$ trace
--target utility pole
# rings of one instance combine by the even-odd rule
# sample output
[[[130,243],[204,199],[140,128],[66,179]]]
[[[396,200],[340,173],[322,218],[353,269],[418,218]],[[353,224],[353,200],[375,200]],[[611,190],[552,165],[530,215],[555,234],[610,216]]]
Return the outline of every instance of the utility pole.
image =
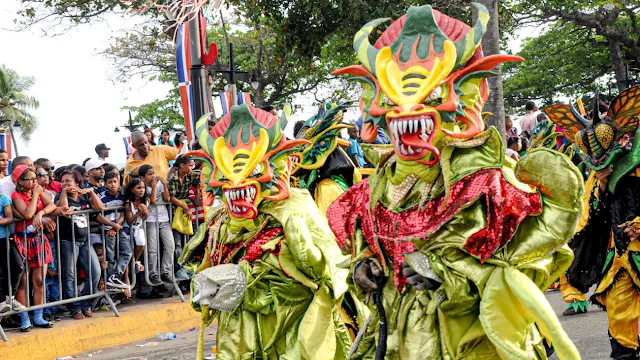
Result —
[[[200,32],[199,16],[192,16],[188,23],[189,32],[192,40],[190,43],[191,69],[190,67],[192,92],[193,96],[193,119],[197,122],[207,111],[207,103],[206,74],[205,67],[202,63],[202,52],[201,45],[199,40]]]

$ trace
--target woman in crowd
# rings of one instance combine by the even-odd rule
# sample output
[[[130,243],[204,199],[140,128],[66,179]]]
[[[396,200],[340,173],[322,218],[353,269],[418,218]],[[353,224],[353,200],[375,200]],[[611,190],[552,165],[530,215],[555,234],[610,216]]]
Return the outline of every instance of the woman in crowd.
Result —
[[[44,293],[43,289],[44,281],[43,273],[46,273],[47,264],[53,261],[52,252],[48,241],[43,233],[43,222],[42,217],[55,211],[56,207],[51,198],[44,193],[44,188],[37,184],[36,171],[24,165],[18,165],[11,175],[16,183],[16,190],[12,195],[14,216],[26,220],[16,222],[15,232],[15,242],[22,256],[27,258],[29,273],[33,287],[33,305],[39,305],[44,303]],[[26,272],[24,272],[17,291],[16,298],[22,304],[27,304],[27,282]],[[53,327],[52,323],[43,319],[43,309],[34,310],[34,326],[39,327]],[[30,330],[32,326],[27,312],[22,312],[21,317],[21,331],[25,332]]]
[[[174,141],[170,139],[170,135],[168,131],[166,130],[162,130],[160,139],[159,140],[158,145],[164,145],[168,146],[175,147],[175,145]]]
[[[96,253],[89,240],[89,221],[87,213],[73,214],[73,212],[90,209],[101,210],[105,207],[92,187],[86,188],[79,187],[82,181],[79,171],[65,171],[61,177],[63,189],[55,198],[56,205],[64,210],[63,216],[59,217],[59,228],[61,264],[64,298],[94,294],[98,291],[98,285],[101,273],[99,260]],[[85,300],[66,305],[74,319],[79,320],[92,316],[91,305],[91,300]],[[80,265],[88,276],[81,294],[77,294],[76,273],[76,263]]]
[[[151,128],[147,127],[144,128],[144,133],[147,137],[148,140],[150,144],[154,146],[158,144],[155,143],[155,136]]]
[[[176,147],[180,150],[180,154],[184,153],[186,151],[184,141],[185,143],[185,137],[184,133],[180,132],[179,132],[175,134],[174,141],[173,140],[175,147]]]

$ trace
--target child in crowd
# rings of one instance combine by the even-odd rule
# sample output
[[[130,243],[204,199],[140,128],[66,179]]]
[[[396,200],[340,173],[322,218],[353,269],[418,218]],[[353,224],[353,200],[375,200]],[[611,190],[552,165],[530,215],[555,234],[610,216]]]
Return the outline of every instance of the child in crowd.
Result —
[[[348,130],[350,146],[347,148],[347,152],[356,167],[363,168],[365,165],[363,151],[359,143],[358,144],[359,130],[356,125],[352,125]]]
[[[512,158],[513,160],[518,161],[520,160],[520,157],[518,153],[519,143],[519,137],[515,136],[512,136],[507,139],[507,148],[505,149],[506,155]]]
[[[101,271],[101,275],[100,279],[98,283],[98,290],[102,292],[105,288],[104,273],[107,269],[108,267],[108,263],[105,259],[104,254],[104,247],[102,243],[96,243],[92,245],[99,261]]]
[[[16,184],[16,191],[12,194],[13,208],[13,213],[18,217],[25,220],[16,223],[15,232],[15,242],[22,256],[27,258],[29,276],[32,282],[33,300],[33,305],[40,305],[44,303],[44,283],[43,272],[46,273],[47,265],[53,261],[52,253],[49,242],[43,232],[43,216],[50,214],[56,210],[56,206],[48,196],[44,194],[44,188],[37,184],[36,171],[24,165],[19,165],[14,169],[12,176]],[[16,298],[22,304],[27,304],[27,273],[23,272],[17,291]],[[34,326],[49,328],[54,325],[43,318],[43,309],[34,310]],[[22,312],[21,317],[21,331],[25,332],[30,331],[32,326],[28,312]]]
[[[148,259],[147,268],[149,272],[149,277],[152,283],[157,284],[162,284],[162,282],[173,283],[173,275],[174,249],[175,245],[169,216],[166,205],[157,205],[162,201],[169,203],[170,199],[170,195],[168,187],[164,179],[155,175],[153,167],[149,165],[142,165],[138,170],[139,177],[144,181],[151,205],[146,224]],[[158,249],[160,239],[162,242],[163,250],[159,268]]]
[[[130,289],[130,282],[128,276],[128,265],[133,255],[131,240],[124,227],[125,213],[118,210],[106,210],[103,215],[98,213],[97,220],[103,227],[103,231],[105,235],[106,260],[108,264],[106,285],[112,288],[123,289]],[[101,199],[107,209],[119,207],[124,205],[125,198],[121,191],[120,186],[119,173],[109,172],[105,176],[105,186],[106,190]],[[116,258],[116,252],[118,252],[118,256]]]
[[[125,216],[130,228],[130,234],[133,238],[135,243],[134,256],[137,272],[144,271],[144,268],[140,262],[139,259],[144,249],[146,242],[146,238],[143,223],[147,218],[149,213],[148,206],[149,203],[145,185],[143,181],[137,178],[133,178],[127,185],[124,192],[125,206]]]
[[[61,265],[63,284],[63,298],[71,298],[78,295],[83,296],[97,293],[99,280],[101,275],[100,264],[96,253],[89,240],[89,221],[86,213],[73,213],[75,212],[90,209],[103,210],[104,205],[92,188],[79,188],[82,181],[80,172],[73,170],[66,170],[61,177],[63,187],[61,192],[55,198],[56,204],[62,211],[63,216],[59,217],[59,226]],[[91,309],[91,300],[73,302],[67,306],[74,319],[79,320],[93,316]],[[86,282],[81,293],[77,294],[76,272],[78,263],[91,280]]]

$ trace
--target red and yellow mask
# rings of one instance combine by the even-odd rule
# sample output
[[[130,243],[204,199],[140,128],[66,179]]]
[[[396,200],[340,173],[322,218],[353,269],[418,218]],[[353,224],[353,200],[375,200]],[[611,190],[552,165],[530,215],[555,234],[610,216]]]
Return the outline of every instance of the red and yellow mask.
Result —
[[[368,37],[375,28],[389,19],[379,19],[366,24],[354,37],[354,48],[361,64],[337,70],[334,74],[348,74],[354,76],[354,80],[361,82],[363,87],[360,104],[363,120],[361,137],[364,141],[373,142],[380,126],[388,133],[397,155],[401,160],[418,162],[427,165],[432,165],[439,161],[440,154],[438,143],[444,136],[463,139],[473,137],[486,129],[482,117],[482,110],[489,93],[486,78],[492,75],[491,69],[506,61],[522,61],[521,57],[506,55],[483,56],[480,44],[489,19],[485,6],[473,3],[478,11],[478,20],[473,27],[442,14],[428,6],[410,7],[406,15],[393,22],[372,46]]]
[[[226,205],[233,223],[256,218],[259,212],[259,206],[263,200],[272,201],[284,200],[290,196],[290,175],[292,167],[290,155],[297,151],[296,146],[307,143],[303,140],[287,140],[282,133],[280,120],[268,112],[244,104],[232,107],[231,112],[223,117],[209,133],[207,129],[207,118],[203,117],[196,125],[196,130],[202,150],[190,154],[205,161],[203,172],[209,195],[218,195]],[[212,196],[208,197],[210,204]]]

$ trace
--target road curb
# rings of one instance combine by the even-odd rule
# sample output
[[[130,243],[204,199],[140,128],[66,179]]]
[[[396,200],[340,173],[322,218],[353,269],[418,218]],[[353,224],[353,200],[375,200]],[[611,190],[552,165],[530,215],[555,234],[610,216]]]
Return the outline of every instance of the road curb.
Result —
[[[93,318],[78,321],[71,319],[56,323],[53,329],[35,329],[29,333],[23,333],[12,331],[8,333],[9,342],[0,342],[0,352],[3,358],[9,360],[15,359],[24,360],[51,359],[125,344],[154,337],[160,332],[181,332],[200,325],[200,314],[193,310],[189,303],[182,303],[173,299],[165,299],[160,302],[137,304],[119,309],[121,317],[116,317],[111,313],[103,312],[95,313]]]

